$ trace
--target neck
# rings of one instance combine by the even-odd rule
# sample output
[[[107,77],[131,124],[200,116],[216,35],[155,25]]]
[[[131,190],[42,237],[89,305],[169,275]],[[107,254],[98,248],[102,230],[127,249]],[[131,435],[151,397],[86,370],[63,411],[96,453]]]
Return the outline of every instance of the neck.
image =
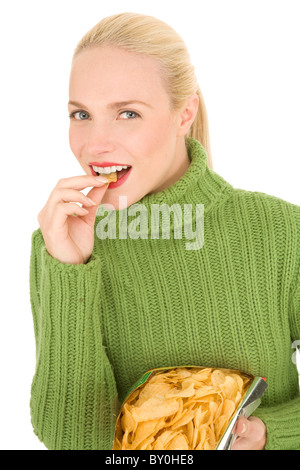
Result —
[[[167,204],[171,206],[174,203],[186,204],[191,203],[201,203],[205,205],[205,210],[208,211],[215,205],[225,189],[231,190],[232,186],[227,182],[223,178],[208,167],[207,158],[207,154],[203,146],[196,139],[188,138],[186,144],[186,148],[188,161],[186,165],[187,169],[183,175],[174,183],[167,186],[164,190],[154,194],[149,194],[142,198],[139,202],[149,208],[154,204]]]
[[[119,238],[119,230],[123,231],[121,239],[128,228],[128,226],[134,230],[140,231],[137,238],[156,238],[157,230],[159,230],[159,236],[165,231],[164,224],[167,220],[163,217],[170,218],[170,233],[175,231],[175,224],[177,230],[179,226],[177,222],[181,219],[185,224],[185,210],[191,224],[197,224],[198,216],[197,205],[203,205],[206,216],[226,195],[232,191],[233,187],[220,176],[208,167],[207,160],[207,155],[203,146],[195,139],[189,138],[187,141],[187,150],[189,161],[189,165],[187,170],[182,177],[177,180],[174,184],[162,191],[144,196],[136,205],[134,204],[125,210],[113,211],[106,217],[113,217],[113,228],[116,228],[116,235],[114,232],[114,238]],[[162,211],[161,223],[158,218],[158,227],[155,219],[152,228],[152,223],[156,216],[157,211]],[[135,217],[138,214],[136,219],[132,220],[131,217]],[[175,214],[180,218],[175,219]],[[192,210],[191,214],[188,213],[191,208]],[[170,211],[166,211],[169,207]]]
[[[190,164],[190,160],[186,146],[184,137],[177,140],[174,155],[172,166],[172,173],[165,178],[163,183],[149,194],[155,194],[164,190],[175,183],[185,174],[188,169]]]

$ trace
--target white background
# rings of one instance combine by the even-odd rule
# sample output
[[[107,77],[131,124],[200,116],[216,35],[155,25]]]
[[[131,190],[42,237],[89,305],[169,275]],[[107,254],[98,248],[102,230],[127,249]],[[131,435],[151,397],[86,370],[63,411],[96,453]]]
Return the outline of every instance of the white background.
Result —
[[[35,365],[34,337],[29,299],[29,263],[31,234],[38,226],[36,216],[48,198],[50,192],[60,178],[82,174],[82,170],[69,148],[67,104],[69,71],[72,55],[77,43],[86,32],[105,16],[127,11],[149,14],[164,20],[180,33],[188,46],[208,111],[214,170],[235,187],[270,194],[300,206],[300,146],[299,139],[300,117],[300,73],[299,56],[300,34],[299,22],[300,6],[298,0],[218,0],[152,1],[53,0],[49,1],[29,0],[11,0],[0,4],[1,81],[0,144],[2,158],[1,175],[2,198],[1,209],[1,236],[2,254],[0,350],[1,366],[0,407],[0,448],[10,450],[45,449],[32,432],[29,409],[30,387]]]

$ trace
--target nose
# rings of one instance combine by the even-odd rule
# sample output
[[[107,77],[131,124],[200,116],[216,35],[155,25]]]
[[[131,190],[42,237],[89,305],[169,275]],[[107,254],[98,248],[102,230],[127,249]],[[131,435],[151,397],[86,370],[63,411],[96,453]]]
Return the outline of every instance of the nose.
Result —
[[[87,150],[88,154],[93,155],[98,155],[104,153],[111,153],[114,149],[113,139],[111,127],[103,122],[99,123],[93,122],[89,127],[88,137],[87,142]]]

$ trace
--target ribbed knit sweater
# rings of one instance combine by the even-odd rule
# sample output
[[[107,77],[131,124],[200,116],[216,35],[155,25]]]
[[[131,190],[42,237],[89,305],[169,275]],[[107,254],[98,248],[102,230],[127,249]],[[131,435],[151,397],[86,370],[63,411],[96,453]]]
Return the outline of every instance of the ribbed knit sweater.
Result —
[[[30,296],[36,342],[36,368],[31,391],[31,414],[34,431],[48,449],[112,449],[115,421],[124,397],[131,386],[143,373],[151,368],[190,365],[238,369],[267,379],[268,388],[261,405],[255,413],[267,426],[267,449],[300,449],[300,401],[297,369],[295,364],[292,343],[300,338],[300,207],[270,195],[234,188],[208,166],[206,152],[198,141],[187,139],[190,164],[185,174],[173,185],[161,192],[145,196],[139,203],[148,209],[157,204],[204,205],[204,243],[200,249],[186,250],[186,244],[191,239],[172,237],[172,225],[169,238],[100,238],[99,224],[108,214],[97,215],[95,225],[95,241],[92,255],[86,264],[63,264],[48,254],[40,228],[33,232],[30,266]],[[118,220],[124,211],[114,211]]]

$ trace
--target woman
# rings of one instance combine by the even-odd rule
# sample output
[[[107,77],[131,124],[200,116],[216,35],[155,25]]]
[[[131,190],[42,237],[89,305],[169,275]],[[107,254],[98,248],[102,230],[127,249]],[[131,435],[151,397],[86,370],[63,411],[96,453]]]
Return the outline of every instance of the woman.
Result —
[[[212,169],[207,118],[204,102],[184,43],[173,29],[157,19],[137,14],[125,13],[104,19],[86,34],[75,49],[70,76],[70,147],[86,174],[59,180],[38,217],[40,228],[33,233],[30,273],[31,300],[37,349],[37,366],[32,385],[31,404],[32,421],[35,432],[49,449],[111,449],[116,418],[120,404],[132,384],[147,370],[158,367],[189,364],[237,369],[267,378],[268,388],[261,405],[250,419],[240,418],[237,423],[235,449],[300,449],[300,403],[297,368],[292,360],[292,342],[300,338],[300,207],[266,194],[235,189]],[[153,234],[153,214],[158,206],[178,209],[169,225],[163,220]],[[199,212],[194,210],[204,206],[204,241],[193,245],[190,234],[198,234]],[[107,175],[117,173],[117,182],[108,183]],[[92,187],[86,197],[80,190]],[[137,217],[136,202],[143,217]]]

